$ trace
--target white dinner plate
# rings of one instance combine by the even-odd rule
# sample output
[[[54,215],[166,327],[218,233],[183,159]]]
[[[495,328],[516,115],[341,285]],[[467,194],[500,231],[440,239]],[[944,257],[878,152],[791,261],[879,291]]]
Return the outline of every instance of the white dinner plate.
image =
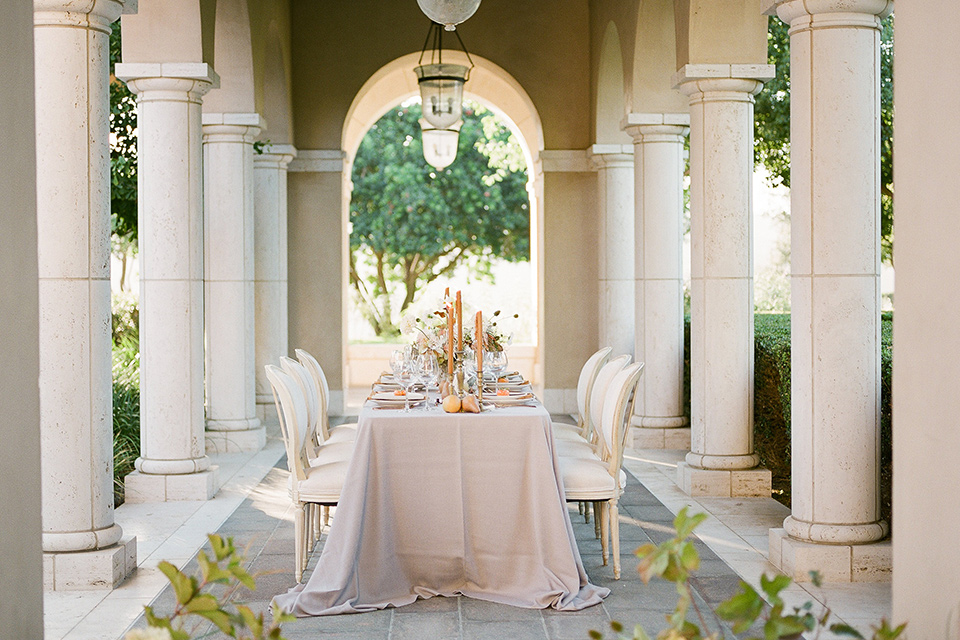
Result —
[[[532,394],[528,396],[497,396],[490,394],[492,395],[485,395],[483,400],[488,401],[500,406],[532,404],[537,400]]]
[[[411,403],[422,402],[426,397],[423,393],[411,392],[404,396],[395,394],[391,391],[384,391],[372,394],[371,399],[379,403],[389,402],[390,403],[398,403],[403,404],[407,399]]]

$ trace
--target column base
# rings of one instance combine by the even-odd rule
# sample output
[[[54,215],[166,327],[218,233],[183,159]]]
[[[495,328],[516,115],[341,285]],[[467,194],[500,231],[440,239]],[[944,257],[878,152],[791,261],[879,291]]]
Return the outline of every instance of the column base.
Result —
[[[271,424],[279,424],[279,419],[275,404],[272,398],[268,401],[258,402],[256,406],[256,414],[258,418],[264,425]]]
[[[806,542],[790,538],[783,527],[769,530],[769,562],[797,582],[810,582],[810,571],[818,570],[825,582],[890,582],[892,577],[892,542],[888,539],[883,541],[856,545],[835,545]]]
[[[114,589],[137,569],[137,542],[135,536],[124,536],[117,544],[101,549],[79,552],[59,552],[43,554],[43,577],[44,589],[56,591]]]
[[[207,454],[218,453],[254,452],[262,449],[266,443],[265,427],[258,421],[258,428],[238,431],[213,431],[209,430],[205,432],[205,450]]]
[[[670,428],[655,428],[634,426],[631,431],[633,449],[672,449],[689,451],[691,446],[691,431],[690,427]]]
[[[685,462],[679,462],[677,468],[677,477],[676,481],[682,491],[691,496],[742,497],[771,497],[771,470],[760,468],[741,470],[725,470],[703,469],[694,467]]]
[[[167,475],[147,474],[136,471],[125,477],[125,502],[136,503],[199,500],[205,501],[211,499],[216,493],[219,487],[218,480],[218,467],[214,465],[202,472],[187,474],[171,474]]]

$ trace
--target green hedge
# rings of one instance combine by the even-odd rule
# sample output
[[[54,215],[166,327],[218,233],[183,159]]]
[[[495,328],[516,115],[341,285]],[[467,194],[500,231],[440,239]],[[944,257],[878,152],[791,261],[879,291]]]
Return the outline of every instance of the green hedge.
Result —
[[[755,314],[755,404],[754,431],[755,449],[760,457],[761,465],[772,470],[774,497],[789,506],[790,502],[791,450],[790,417],[790,314]],[[880,489],[882,518],[891,520],[892,449],[891,392],[892,358],[892,313],[883,313],[881,319],[881,449]],[[690,328],[688,318],[685,324],[685,413],[690,418],[690,372],[689,368]]]
[[[114,465],[114,502],[117,507],[124,502],[124,477],[134,470],[134,463],[140,452],[140,411],[138,311],[135,300],[128,296],[114,298],[112,325],[113,349],[113,443]]]

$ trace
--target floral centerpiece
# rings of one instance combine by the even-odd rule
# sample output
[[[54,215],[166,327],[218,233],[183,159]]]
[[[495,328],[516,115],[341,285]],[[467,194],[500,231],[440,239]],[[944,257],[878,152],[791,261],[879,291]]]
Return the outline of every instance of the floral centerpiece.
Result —
[[[447,370],[449,337],[449,328],[453,327],[454,343],[457,337],[456,322],[456,309],[447,295],[434,310],[420,316],[408,315],[401,319],[400,326],[401,334],[409,339],[415,352],[419,354],[431,353],[436,356],[443,370]],[[483,351],[501,351],[511,344],[512,334],[505,333],[498,323],[502,311],[498,310],[483,320]],[[475,349],[475,341],[474,332],[465,330],[463,334],[463,343],[465,348]],[[513,318],[518,318],[520,314],[514,314]],[[468,317],[474,314],[468,313]]]

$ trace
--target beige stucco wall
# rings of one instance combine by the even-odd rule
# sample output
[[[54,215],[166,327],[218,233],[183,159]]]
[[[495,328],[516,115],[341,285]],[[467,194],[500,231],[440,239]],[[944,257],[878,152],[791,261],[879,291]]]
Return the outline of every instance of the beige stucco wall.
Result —
[[[302,149],[327,149],[339,146],[343,121],[349,106],[365,81],[383,65],[402,55],[421,50],[429,22],[413,4],[372,0],[354,0],[348,3],[331,0],[291,0],[291,15],[296,146]],[[556,149],[585,148],[590,144],[589,15],[587,0],[564,0],[548,3],[520,3],[509,0],[485,0],[473,17],[459,28],[469,52],[484,56],[514,76],[532,98],[543,122],[545,146]],[[447,36],[444,46],[457,47]]]
[[[763,15],[759,0],[676,0],[676,61],[678,69],[687,64],[765,64],[767,60],[767,17]]]
[[[345,329],[343,322],[343,293],[339,284],[343,266],[343,233],[341,195],[341,174],[336,172],[311,173],[292,172],[288,174],[288,193],[289,343],[291,352],[297,348],[306,349],[322,363],[331,388],[342,389],[343,336]]]
[[[0,42],[5,43],[0,63],[0,136],[10,157],[17,159],[0,165],[0,275],[0,379],[0,432],[6,445],[0,449],[0,559],[0,636],[12,638],[43,638],[42,597],[39,371],[37,228],[34,117],[33,4],[19,2],[6,7],[0,25]]]
[[[359,0],[349,3],[326,0],[292,0],[290,7],[294,144],[301,151],[339,149],[347,112],[364,83],[388,62],[421,49],[428,25],[425,16],[407,4]],[[582,150],[592,144],[589,3],[585,0],[563,0],[551,3],[517,3],[510,0],[485,0],[476,15],[460,28],[470,53],[485,57],[508,72],[528,93],[541,120],[545,149]],[[574,388],[582,361],[596,349],[595,173],[553,175],[545,184],[544,232],[545,386]],[[346,232],[341,213],[341,182],[338,174],[290,173],[289,184],[290,345],[314,351],[326,368],[333,388],[341,388],[343,359],[343,242]]]
[[[549,389],[575,389],[581,365],[598,347],[598,269],[597,178],[595,173],[563,173],[544,173],[545,218],[544,223],[544,279],[545,285],[544,308],[544,386]]]

